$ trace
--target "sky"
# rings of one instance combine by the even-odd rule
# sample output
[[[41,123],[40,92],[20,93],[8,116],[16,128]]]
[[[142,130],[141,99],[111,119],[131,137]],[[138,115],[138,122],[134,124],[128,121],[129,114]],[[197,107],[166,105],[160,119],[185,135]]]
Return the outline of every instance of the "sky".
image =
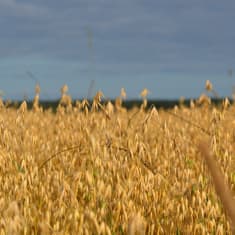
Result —
[[[120,89],[124,87],[129,99],[138,98],[142,89],[146,88],[150,91],[149,98],[154,99],[177,99],[182,96],[189,98],[195,98],[205,91],[205,81],[210,80],[219,96],[231,96],[232,88],[235,83],[235,35],[233,27],[235,16],[235,0],[229,0],[134,0],[39,0],[0,0],[0,89],[4,99],[29,99],[33,97],[35,84],[39,83],[41,90],[41,99],[56,99],[60,97],[60,88],[66,83],[69,88],[69,94],[75,99],[93,96],[97,90],[101,90],[107,98],[116,98],[120,93]]]

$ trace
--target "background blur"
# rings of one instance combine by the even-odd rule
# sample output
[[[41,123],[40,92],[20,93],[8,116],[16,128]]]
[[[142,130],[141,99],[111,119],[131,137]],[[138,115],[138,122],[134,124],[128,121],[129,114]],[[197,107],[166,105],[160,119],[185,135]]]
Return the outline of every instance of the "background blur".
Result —
[[[126,88],[127,98],[139,98],[140,91],[145,87],[151,91],[149,98],[156,99],[177,99],[181,96],[188,97],[198,97],[204,90],[204,86],[207,79],[211,81],[216,91],[222,96],[231,96],[235,78],[233,71],[235,71],[235,32],[233,28],[235,17],[235,1],[231,0],[222,1],[218,0],[144,0],[120,0],[116,1],[104,0],[20,0],[0,0],[0,89],[4,99],[20,99],[33,97],[35,84],[39,83],[41,87],[41,99],[57,99],[60,95],[60,87],[66,83],[73,98],[92,97],[97,90],[102,90],[106,97],[111,98],[118,96],[122,87]]]

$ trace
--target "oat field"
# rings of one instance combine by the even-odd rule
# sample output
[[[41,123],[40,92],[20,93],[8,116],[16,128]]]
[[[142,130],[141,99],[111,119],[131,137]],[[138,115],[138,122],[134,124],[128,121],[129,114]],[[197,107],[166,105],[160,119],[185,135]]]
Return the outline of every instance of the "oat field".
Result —
[[[210,103],[210,98],[204,95],[191,102],[190,107],[185,107],[183,103],[171,110],[158,110],[154,107],[147,108],[146,90],[142,92],[143,102],[142,106],[126,110],[122,105],[122,100],[125,96],[124,89],[114,104],[110,102],[100,103],[102,95],[99,91],[90,105],[86,100],[73,102],[68,94],[66,85],[62,90],[61,100],[56,112],[41,109],[39,99],[39,88],[37,88],[33,109],[29,110],[25,101],[19,108],[9,108],[1,101],[0,108],[0,234],[108,234],[219,234],[232,234],[231,230],[232,222],[216,191],[210,171],[203,158],[203,153],[198,146],[201,141],[208,143],[208,148],[212,153],[231,191],[235,191],[235,115],[235,107],[226,100],[218,107]]]

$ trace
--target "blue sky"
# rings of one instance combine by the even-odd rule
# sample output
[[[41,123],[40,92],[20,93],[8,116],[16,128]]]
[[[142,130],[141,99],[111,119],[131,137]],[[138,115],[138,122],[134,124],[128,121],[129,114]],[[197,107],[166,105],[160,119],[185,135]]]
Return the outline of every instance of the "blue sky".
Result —
[[[69,85],[69,92],[73,98],[86,97],[91,83],[93,84],[92,93],[101,89],[107,98],[112,98],[118,95],[123,86],[126,90],[128,98],[139,98],[140,91],[146,87],[151,91],[150,98],[158,98],[169,99],[183,97],[198,97],[204,90],[205,81],[209,79],[213,84],[216,91],[222,96],[230,96],[235,82],[235,75],[228,76],[228,69],[235,70],[235,32],[233,28],[235,17],[235,0],[217,0],[123,0],[39,0],[0,0],[0,88],[4,93],[4,98],[18,99],[25,97],[33,97],[36,80],[41,85],[41,99],[53,99],[60,96],[60,87],[64,84]]]

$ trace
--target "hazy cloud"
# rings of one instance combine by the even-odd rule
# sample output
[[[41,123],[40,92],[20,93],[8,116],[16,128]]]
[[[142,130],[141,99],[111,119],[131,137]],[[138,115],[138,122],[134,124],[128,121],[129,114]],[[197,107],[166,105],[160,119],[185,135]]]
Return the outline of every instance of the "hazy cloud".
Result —
[[[19,1],[21,2],[14,0],[0,0],[0,4],[1,14],[2,15],[8,16],[6,15],[15,16],[29,16],[33,17],[38,16],[42,16],[46,13],[46,9],[42,6],[40,6],[33,4],[29,2]]]
[[[88,70],[92,68],[97,77],[108,77],[116,75],[118,77],[132,77],[145,74],[146,77],[155,75],[168,74],[193,74],[204,75],[225,74],[227,69],[235,66],[235,49],[234,45],[235,33],[233,26],[235,7],[235,2],[231,0],[225,2],[208,0],[179,0],[175,1],[165,0],[156,1],[152,0],[141,1],[137,0],[121,0],[117,1],[103,0],[43,0],[39,1],[33,0],[0,0],[0,59],[8,61],[8,69],[23,58],[25,64],[31,64],[39,58],[45,61],[53,68],[53,63],[67,72],[70,63],[77,64],[78,69],[73,70],[75,76],[80,74],[85,77]],[[46,67],[39,64],[38,68],[48,71]],[[4,74],[10,74],[9,70],[5,70]],[[81,70],[80,64],[84,65]]]

